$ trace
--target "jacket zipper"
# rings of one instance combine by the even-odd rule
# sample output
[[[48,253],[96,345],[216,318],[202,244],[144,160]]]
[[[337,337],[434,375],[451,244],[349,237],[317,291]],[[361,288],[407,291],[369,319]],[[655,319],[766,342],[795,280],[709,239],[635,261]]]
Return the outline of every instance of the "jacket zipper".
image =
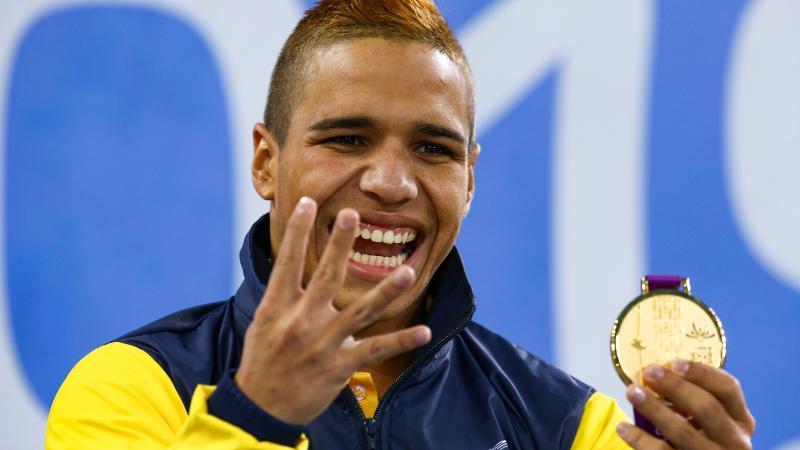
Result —
[[[468,312],[457,326],[430,348],[420,357],[414,360],[410,366],[403,370],[399,376],[387,389],[384,394],[383,398],[379,403],[373,418],[367,419],[360,404],[353,393],[352,390],[348,389],[352,406],[359,412],[366,437],[368,450],[377,450],[377,434],[379,422],[384,410],[384,406],[388,401],[394,390],[402,382],[418,367],[429,359],[446,343],[462,330],[470,320],[476,308],[474,303]]]

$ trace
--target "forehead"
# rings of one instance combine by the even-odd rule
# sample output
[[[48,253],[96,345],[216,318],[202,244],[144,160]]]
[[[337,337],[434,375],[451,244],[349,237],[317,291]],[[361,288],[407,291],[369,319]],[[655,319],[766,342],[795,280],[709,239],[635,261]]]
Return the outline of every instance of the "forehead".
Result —
[[[427,120],[446,122],[466,135],[468,131],[468,104],[471,95],[466,78],[460,67],[443,53],[423,43],[391,41],[379,38],[366,38],[347,41],[315,51],[308,63],[302,98],[295,111],[295,117],[305,122],[313,122],[332,115],[365,114],[389,121],[407,119],[414,115],[414,120]]]

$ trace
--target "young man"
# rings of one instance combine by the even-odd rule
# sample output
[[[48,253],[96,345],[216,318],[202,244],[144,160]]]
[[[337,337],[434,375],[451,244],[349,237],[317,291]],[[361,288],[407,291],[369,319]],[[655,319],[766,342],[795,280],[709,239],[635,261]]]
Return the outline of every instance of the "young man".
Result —
[[[471,321],[475,303],[453,243],[474,194],[474,169],[480,150],[474,139],[474,104],[471,74],[462,50],[433,4],[423,0],[330,0],[309,11],[285,45],[274,71],[264,121],[254,128],[253,184],[271,210],[253,226],[240,252],[245,281],[231,300],[178,312],[95,350],[75,366],[54,400],[48,424],[47,448],[265,448],[371,449],[384,448],[445,449],[516,449],[621,448],[667,448],[667,444],[634,427],[619,424],[626,420],[614,401]],[[699,365],[676,362],[676,370],[648,369],[648,384],[695,418],[698,429],[636,385],[629,389],[630,400],[680,448],[746,448],[754,426],[734,377]]]

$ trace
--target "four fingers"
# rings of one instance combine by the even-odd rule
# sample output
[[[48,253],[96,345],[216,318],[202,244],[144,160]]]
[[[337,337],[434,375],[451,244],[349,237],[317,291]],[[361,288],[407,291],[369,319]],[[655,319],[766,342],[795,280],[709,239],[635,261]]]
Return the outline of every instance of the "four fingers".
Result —
[[[689,383],[698,386],[712,395],[735,421],[745,426],[748,432],[752,433],[755,428],[755,420],[747,407],[743,391],[738,380],[726,371],[706,365],[680,360],[672,361],[671,368],[672,372],[681,377]],[[696,415],[700,415],[699,411]]]
[[[682,449],[751,448],[750,436],[753,431],[755,424],[746,406],[741,388],[737,380],[727,372],[698,363],[674,360],[669,370],[657,365],[648,366],[644,372],[645,381],[650,389],[662,397],[658,397],[648,389],[635,384],[629,385],[626,395],[637,411],[652,423],[667,440],[659,444],[657,439],[642,429],[625,424],[619,424],[618,433],[633,448],[672,448],[666,442]],[[674,405],[673,409],[667,406],[662,398],[668,398]],[[676,412],[675,408],[685,413],[691,420]]]
[[[348,208],[340,211],[334,223],[330,239],[303,295],[303,302],[311,312],[317,311],[332,300],[341,288],[347,273],[347,258],[355,237],[354,233],[359,221],[358,212]],[[330,322],[319,328],[318,340],[325,341],[332,347],[337,348],[350,336],[374,323],[390,303],[414,283],[414,270],[407,266],[401,266],[364,296],[343,310]],[[309,237],[316,215],[316,203],[308,197],[302,197],[289,219],[272,272],[268,292],[275,292],[277,297],[287,298],[286,292],[302,292],[301,286]],[[379,361],[414,349],[429,342],[431,333],[427,326],[418,326],[387,334],[371,337],[345,349],[344,359],[352,362],[355,369],[366,363]],[[270,302],[282,302],[279,298]]]
[[[651,365],[645,369],[645,379],[649,387],[681,408],[686,414],[694,419],[711,439],[717,442],[724,442],[737,433],[737,425],[729,415],[722,404],[708,391],[697,385],[686,380],[681,376],[659,365]]]
[[[694,428],[688,420],[671,409],[661,400],[640,385],[632,384],[627,389],[626,396],[638,412],[649,419],[659,430],[667,440],[679,448],[696,449],[707,449],[716,448],[706,438],[701,431]]]

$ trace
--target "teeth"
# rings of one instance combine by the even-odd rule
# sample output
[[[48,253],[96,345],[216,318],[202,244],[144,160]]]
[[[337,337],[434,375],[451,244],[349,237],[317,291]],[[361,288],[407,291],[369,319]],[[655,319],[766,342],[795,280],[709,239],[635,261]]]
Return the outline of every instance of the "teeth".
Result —
[[[394,244],[405,243],[412,241],[416,238],[416,233],[412,231],[403,233],[391,231],[373,230],[371,231],[366,228],[357,228],[354,232],[354,236],[360,238],[378,243]]]
[[[408,256],[407,254],[401,254],[389,257],[374,255],[363,254],[350,250],[349,254],[349,258],[359,263],[387,267],[396,267],[402,264],[407,260]]]

